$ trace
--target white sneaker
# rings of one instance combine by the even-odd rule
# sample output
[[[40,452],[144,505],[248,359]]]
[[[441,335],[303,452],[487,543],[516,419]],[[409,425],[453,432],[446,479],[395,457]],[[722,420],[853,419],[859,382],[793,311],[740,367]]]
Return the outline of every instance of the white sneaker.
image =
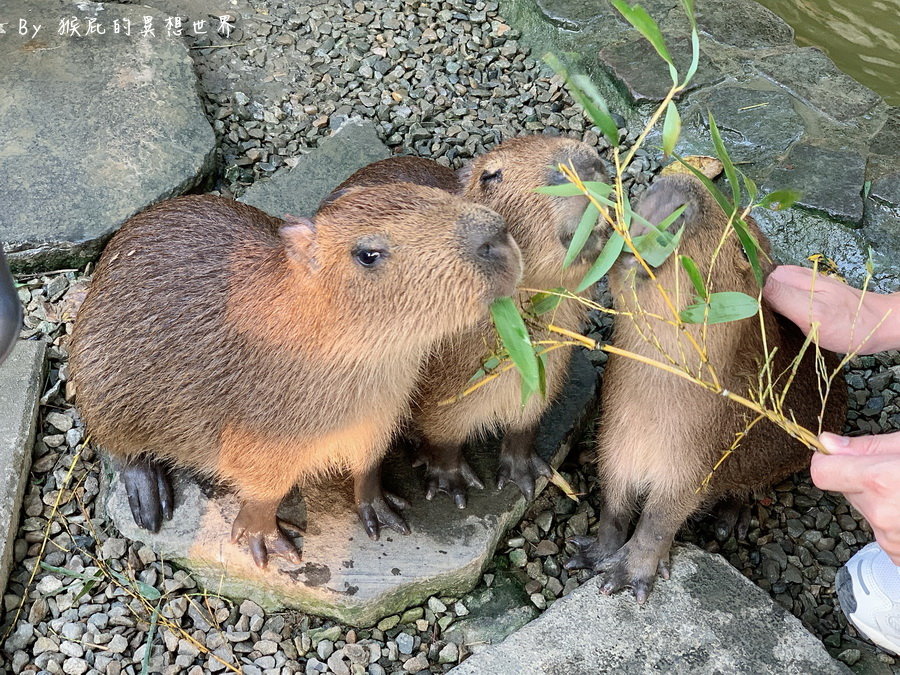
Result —
[[[855,554],[838,572],[836,579],[836,591],[843,612],[864,637],[885,650],[900,655],[900,567],[895,565],[877,543],[870,543]]]

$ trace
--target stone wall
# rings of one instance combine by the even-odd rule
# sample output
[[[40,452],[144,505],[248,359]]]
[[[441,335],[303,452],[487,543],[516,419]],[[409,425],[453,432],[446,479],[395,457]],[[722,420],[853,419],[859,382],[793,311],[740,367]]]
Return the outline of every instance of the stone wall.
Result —
[[[771,240],[779,261],[806,265],[809,255],[821,253],[834,260],[849,282],[859,285],[865,276],[865,264],[871,248],[874,267],[874,287],[883,291],[900,290],[900,108],[888,106],[881,97],[842,72],[820,50],[793,44],[793,30],[772,12],[750,0],[697,0],[698,23],[701,33],[701,64],[691,87],[677,101],[683,121],[683,132],[677,151],[682,154],[714,154],[706,114],[712,111],[731,155],[764,192],[787,187],[800,189],[805,195],[795,208],[779,213],[758,209],[754,215]],[[638,128],[666,94],[670,81],[667,68],[652,48],[605,0],[504,0],[501,11],[539,56],[549,50],[564,55],[590,75],[609,100],[611,110],[625,116],[631,128]],[[690,60],[689,25],[679,2],[648,0],[641,3],[660,24],[676,63],[684,70]],[[659,135],[649,137],[650,145],[659,145]]]

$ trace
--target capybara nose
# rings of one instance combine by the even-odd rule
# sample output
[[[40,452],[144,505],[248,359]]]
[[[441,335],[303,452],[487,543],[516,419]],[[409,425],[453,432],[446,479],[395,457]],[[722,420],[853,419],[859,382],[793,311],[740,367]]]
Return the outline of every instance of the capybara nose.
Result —
[[[592,181],[601,179],[605,176],[605,172],[603,164],[599,156],[592,152],[582,152],[571,158],[571,163],[581,180],[586,181]]]
[[[481,206],[476,212],[468,214],[460,220],[460,232],[468,257],[490,280],[490,294],[495,297],[512,294],[522,274],[521,254],[518,246],[510,235],[502,218],[497,214]]]

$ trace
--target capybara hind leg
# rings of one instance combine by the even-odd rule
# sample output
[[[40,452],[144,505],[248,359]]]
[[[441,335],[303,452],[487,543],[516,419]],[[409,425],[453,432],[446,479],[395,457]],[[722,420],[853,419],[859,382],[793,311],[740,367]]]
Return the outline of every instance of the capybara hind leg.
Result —
[[[648,499],[632,537],[614,554],[601,563],[601,569],[605,574],[600,591],[605,594],[610,594],[627,587],[631,588],[638,603],[644,603],[652,590],[658,573],[665,579],[669,579],[669,552],[675,535],[680,527],[699,505],[699,499],[692,497],[677,503]]]
[[[591,569],[598,571],[603,568],[603,563],[620,549],[626,541],[631,519],[630,509],[611,506],[605,499],[598,515],[599,524],[596,536],[574,536],[567,540],[576,546],[576,552],[565,564],[565,569]]]
[[[718,502],[712,512],[715,522],[714,529],[717,540],[721,542],[726,541],[733,533],[737,540],[745,540],[748,533],[752,514],[750,505],[746,500],[731,496]]]
[[[121,476],[124,483],[129,504],[135,523],[141,528],[158,533],[163,519],[172,520],[174,507],[173,490],[167,468],[162,462],[147,456],[139,456],[125,460],[120,467]]]
[[[418,456],[413,466],[426,465],[426,499],[431,500],[440,492],[447,494],[459,509],[465,508],[467,503],[467,487],[483,489],[484,485],[464,458],[461,443],[431,443],[425,439],[418,450]]]
[[[359,517],[368,536],[373,540],[378,540],[381,527],[389,527],[402,534],[409,534],[410,530],[404,519],[396,510],[403,510],[409,506],[408,502],[398,496],[383,490],[381,483],[381,467],[380,463],[373,467],[354,472],[354,495]]]
[[[276,515],[281,499],[264,501],[263,500],[245,500],[233,524],[231,536],[233,543],[238,543],[243,537],[247,539],[252,557],[257,566],[264,569],[267,567],[270,555],[279,555],[293,563],[299,563],[302,558],[300,551],[281,528],[300,530],[294,526],[278,519]]]
[[[542,476],[549,479],[552,475],[551,467],[535,452],[535,440],[537,432],[537,426],[535,425],[523,430],[509,430],[505,435],[502,442],[500,454],[500,462],[497,475],[497,487],[502,490],[507,483],[515,483],[527,500],[531,501],[534,497],[536,479]]]

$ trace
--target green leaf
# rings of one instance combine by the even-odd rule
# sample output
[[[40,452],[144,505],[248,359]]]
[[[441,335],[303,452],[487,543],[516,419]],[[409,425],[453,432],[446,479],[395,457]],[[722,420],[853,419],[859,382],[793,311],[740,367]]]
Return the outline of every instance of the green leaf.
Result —
[[[675,148],[679,139],[681,131],[681,119],[676,106],[673,101],[669,101],[667,108],[663,128],[663,151],[666,156],[671,155]]]
[[[729,214],[740,207],[741,199],[741,187],[737,177],[737,173],[734,165],[726,149],[715,121],[712,112],[708,110],[708,118],[711,135],[718,158],[723,162],[724,171],[732,191],[732,207],[724,210]]]
[[[592,121],[603,133],[612,146],[618,146],[618,127],[610,115],[605,99],[590,79],[582,75],[577,74],[571,75],[556,55],[549,53],[544,56],[545,62],[559,75],[565,80],[568,89],[574,100],[585,110]]]
[[[539,392],[542,398],[547,399],[546,374],[546,354],[537,354],[536,353],[539,371]],[[523,406],[526,402],[528,401],[523,401]]]
[[[87,581],[90,580],[95,579],[95,576],[77,572],[66,568],[54,566],[42,561],[39,564],[42,569],[68,577]]]
[[[538,389],[540,376],[538,363],[527,328],[512,298],[508,297],[502,297],[494,301],[490,307],[492,318],[498,334],[512,361],[520,373],[522,395],[524,400]]]
[[[562,287],[552,289],[553,293],[537,293],[531,296],[529,302],[531,305],[531,315],[539,316],[555,309],[564,298],[558,293],[564,293],[566,289]]]
[[[614,186],[598,181],[586,181],[582,184],[587,188],[590,193],[596,197],[608,197],[614,190]]]
[[[730,322],[748,318],[755,315],[759,309],[758,300],[746,294],[738,292],[719,292],[710,295],[707,302],[695,303],[684,308],[680,313],[680,319],[686,323],[696,324],[705,323],[712,324]]]
[[[789,208],[801,198],[802,194],[800,191],[791,189],[783,189],[769,193],[759,202],[758,206],[769,209],[774,211],[778,211]]]
[[[684,230],[684,224],[674,235],[668,232],[652,232],[633,238],[635,249],[648,264],[653,267],[659,267],[665,262],[679,244]]]
[[[534,189],[534,191],[538,193],[556,196],[572,196],[583,195],[583,192],[573,183],[569,182],[563,184],[542,186]]]
[[[73,604],[77,602],[83,596],[91,591],[102,578],[98,576],[90,579],[86,581],[83,585],[81,589],[75,596],[73,600]]]
[[[749,203],[754,204],[758,194],[758,190],[757,186],[753,180],[743,172],[739,170],[739,173],[744,184],[744,186],[748,194]]]
[[[493,355],[484,361],[481,368],[471,377],[467,383],[467,386],[470,385],[484,377],[500,365],[505,356],[501,355]]]
[[[577,292],[582,292],[595,283],[606,274],[618,258],[624,245],[624,239],[616,231],[609,238],[595,261],[577,288]]]
[[[681,84],[684,88],[693,78],[698,68],[700,55],[699,40],[698,34],[694,20],[692,19],[693,24],[691,36],[692,59],[687,72]]]
[[[658,25],[642,6],[638,5],[631,6],[622,0],[611,0],[613,5],[631,25],[635,28],[648,40],[658,53],[670,66],[670,72],[674,70],[674,63],[669,53]],[[677,72],[673,77],[673,82],[677,82]]]
[[[568,268],[576,258],[580,254],[584,247],[599,218],[599,211],[593,203],[589,203],[586,208],[574,233],[565,257],[563,263],[563,269]]]
[[[123,586],[128,586],[139,593],[141,596],[150,601],[158,600],[161,596],[160,591],[154,587],[139,580],[134,580],[130,579],[123,574],[114,570],[109,569],[110,574]]]
[[[149,627],[146,640],[146,644],[144,656],[142,660],[141,675],[148,675],[149,671],[151,654],[157,626],[159,614],[159,606],[157,605],[153,610],[151,614]]]
[[[707,300],[709,295],[703,278],[695,262],[690,257],[680,254],[679,259],[680,263],[687,273],[698,295],[703,301]]]

